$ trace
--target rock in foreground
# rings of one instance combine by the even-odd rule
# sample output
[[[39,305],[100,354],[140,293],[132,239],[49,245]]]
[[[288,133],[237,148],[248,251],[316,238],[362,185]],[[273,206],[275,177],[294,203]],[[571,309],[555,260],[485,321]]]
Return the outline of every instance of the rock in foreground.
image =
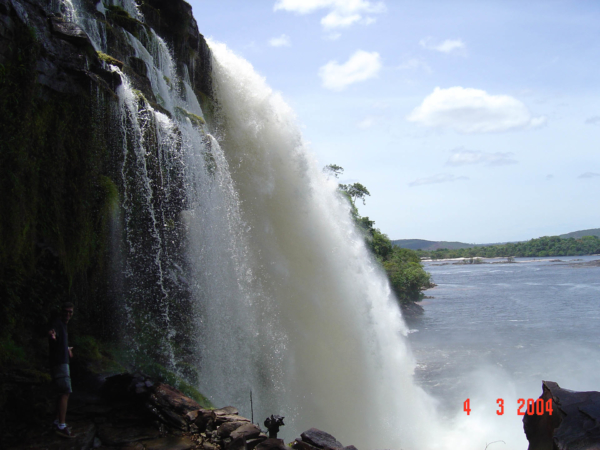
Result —
[[[291,447],[295,450],[358,450],[352,445],[348,446],[344,446],[333,436],[321,430],[315,428],[311,428],[301,434],[301,436],[291,443]]]
[[[93,448],[103,450],[120,448],[135,450],[290,450],[282,439],[268,438],[258,425],[243,417],[235,407],[229,406],[219,409],[205,409],[195,401],[169,385],[157,383],[141,374],[134,375],[125,373],[105,378],[101,377],[92,383],[96,388],[85,391],[79,388],[72,396],[67,419],[77,437],[72,440],[67,440],[54,434],[48,418],[48,428],[34,430],[9,449],[81,450]],[[331,435],[315,428],[303,432],[293,444],[293,448],[300,450],[356,450],[353,446],[345,447]]]
[[[524,430],[529,443],[528,450],[600,450],[600,392],[593,391],[587,392],[576,392],[561,388],[557,383],[550,381],[542,381],[543,394],[539,397],[546,403],[552,398],[552,415],[546,412],[542,415],[527,415],[523,418]]]

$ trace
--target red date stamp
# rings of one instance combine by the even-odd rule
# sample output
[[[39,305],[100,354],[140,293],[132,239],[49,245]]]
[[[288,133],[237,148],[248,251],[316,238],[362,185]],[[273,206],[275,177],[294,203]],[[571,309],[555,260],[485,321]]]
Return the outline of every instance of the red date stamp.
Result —
[[[544,400],[540,398],[536,399],[528,399],[526,400],[521,398],[517,400],[518,406],[517,411],[517,415],[543,415],[546,413],[551,416],[553,411],[552,404],[552,399]],[[496,411],[496,415],[503,415],[505,411],[504,400],[500,398],[496,400],[498,407]],[[470,415],[471,411],[471,403],[469,397],[463,404],[463,411]]]

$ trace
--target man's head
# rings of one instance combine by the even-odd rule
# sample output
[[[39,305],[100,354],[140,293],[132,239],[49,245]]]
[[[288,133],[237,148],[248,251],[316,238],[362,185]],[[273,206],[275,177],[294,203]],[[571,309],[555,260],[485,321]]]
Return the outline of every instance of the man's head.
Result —
[[[66,325],[72,316],[74,311],[74,304],[70,302],[66,302],[62,304],[61,311],[61,319]]]

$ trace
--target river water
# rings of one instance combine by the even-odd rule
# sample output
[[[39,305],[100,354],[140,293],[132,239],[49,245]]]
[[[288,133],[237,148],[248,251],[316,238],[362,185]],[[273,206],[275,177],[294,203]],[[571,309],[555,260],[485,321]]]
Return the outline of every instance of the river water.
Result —
[[[516,263],[502,263],[497,259],[484,260],[490,264],[455,265],[453,261],[426,262],[424,266],[438,286],[425,292],[428,297],[421,302],[425,312],[422,317],[407,321],[410,329],[409,339],[417,362],[415,378],[424,389],[439,401],[440,409],[447,418],[465,416],[462,403],[469,397],[472,410],[470,417],[480,414],[493,421],[505,420],[501,428],[516,428],[521,433],[521,418],[517,413],[517,399],[537,398],[541,393],[542,380],[556,381],[561,387],[573,390],[600,390],[600,267],[583,266],[575,264],[600,259],[596,256],[540,258],[516,258]],[[503,398],[508,419],[493,416],[498,408],[497,398]],[[490,435],[490,439],[503,439],[502,430],[496,430],[498,435]]]

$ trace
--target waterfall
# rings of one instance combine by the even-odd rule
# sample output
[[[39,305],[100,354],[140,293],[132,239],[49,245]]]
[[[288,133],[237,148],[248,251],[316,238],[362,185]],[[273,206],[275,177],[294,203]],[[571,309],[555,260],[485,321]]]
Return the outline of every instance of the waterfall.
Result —
[[[250,306],[254,339],[249,346],[239,344],[239,335],[208,333],[207,347],[214,340],[229,340],[224,346],[236,355],[251,351],[257,367],[243,368],[237,365],[233,375],[234,384],[250,382],[254,387],[272,383],[271,394],[278,409],[261,414],[279,413],[291,419],[291,437],[312,426],[326,429],[344,442],[353,443],[362,448],[422,446],[425,438],[424,425],[431,431],[434,414],[431,400],[412,381],[414,362],[404,338],[407,331],[384,274],[369,254],[351,219],[348,203],[336,193],[336,182],[327,179],[303,142],[294,114],[278,94],[274,93],[248,63],[217,42],[209,42],[213,55],[213,78],[220,107],[221,131],[218,140],[227,157],[239,202],[247,243],[246,266],[252,269],[251,287],[256,298]],[[218,321],[221,310],[228,311],[240,308],[235,297],[219,301],[208,323]],[[232,316],[229,328],[244,328],[247,314],[240,320]],[[213,367],[219,367],[224,363],[217,358]],[[206,390],[215,392],[209,380]]]
[[[118,88],[120,122],[116,127],[122,207],[121,294],[125,312],[123,334],[134,340],[132,350],[138,360],[150,357],[184,377],[191,363],[198,376],[189,378],[216,406],[236,405],[245,416],[250,417],[249,396],[253,392],[255,417],[261,421],[272,413],[287,417],[282,436],[289,441],[311,426],[327,430],[347,445],[353,444],[360,448],[435,448],[430,436],[437,435],[434,403],[412,380],[415,363],[405,340],[407,331],[383,270],[369,253],[350,216],[349,203],[337,193],[335,180],[328,180],[304,143],[293,112],[253,69],[251,65],[217,42],[210,42],[216,101],[215,128],[209,129],[185,71],[179,76],[166,43],[151,30],[138,38],[123,30],[125,42],[146,66],[154,100],[134,89],[127,75],[114,66],[124,83]],[[78,10],[77,1],[67,1],[76,11],[70,16],[91,34],[100,28]],[[119,5],[139,20],[144,19],[132,0],[125,0]],[[101,29],[93,44],[101,51],[107,47]]]

